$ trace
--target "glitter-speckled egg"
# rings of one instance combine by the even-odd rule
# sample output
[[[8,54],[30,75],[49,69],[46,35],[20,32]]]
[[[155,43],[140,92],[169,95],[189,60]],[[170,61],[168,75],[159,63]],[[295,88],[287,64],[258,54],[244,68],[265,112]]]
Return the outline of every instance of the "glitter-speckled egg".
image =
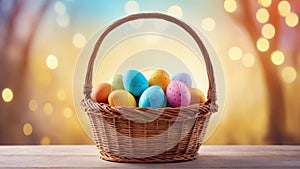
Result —
[[[151,74],[151,75],[148,81],[149,81],[149,85],[151,86],[156,85],[160,86],[165,93],[167,87],[170,82],[170,78],[168,73],[164,70],[160,69],[155,71]]]
[[[187,86],[183,83],[179,81],[175,80],[173,81],[171,81],[167,88],[166,93],[167,98],[169,105],[171,105],[173,107],[187,106],[191,103],[190,102],[191,97],[190,92]]]

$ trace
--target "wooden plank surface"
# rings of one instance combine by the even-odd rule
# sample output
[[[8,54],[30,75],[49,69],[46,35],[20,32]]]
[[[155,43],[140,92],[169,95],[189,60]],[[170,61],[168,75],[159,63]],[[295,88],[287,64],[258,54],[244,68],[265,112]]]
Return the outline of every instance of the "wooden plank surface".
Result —
[[[247,168],[251,167],[266,168],[300,168],[300,146],[202,146],[200,150],[200,158],[193,161],[185,162],[169,163],[147,164],[125,163],[119,163],[103,161],[98,158],[97,148],[92,145],[52,145],[50,146],[0,146],[0,168],[11,167],[15,168],[16,167],[49,167],[53,168],[57,167],[61,168],[65,168],[69,167],[74,168],[91,168],[95,167],[102,168],[122,168],[131,169],[154,168],[159,168],[163,169],[168,168],[217,168]]]

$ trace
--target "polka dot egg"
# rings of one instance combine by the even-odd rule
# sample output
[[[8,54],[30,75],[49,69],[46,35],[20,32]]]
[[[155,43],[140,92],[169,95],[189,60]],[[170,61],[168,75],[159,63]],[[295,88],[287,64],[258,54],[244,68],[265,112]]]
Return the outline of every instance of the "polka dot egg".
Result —
[[[170,82],[170,78],[168,73],[164,70],[160,69],[155,71],[151,74],[151,75],[148,81],[149,81],[149,85],[151,86],[156,85],[160,86],[165,93],[167,87]]]
[[[188,106],[190,103],[191,97],[189,89],[183,82],[175,80],[174,80],[170,82],[170,83],[167,87],[166,91],[166,95],[169,105],[173,107]]]

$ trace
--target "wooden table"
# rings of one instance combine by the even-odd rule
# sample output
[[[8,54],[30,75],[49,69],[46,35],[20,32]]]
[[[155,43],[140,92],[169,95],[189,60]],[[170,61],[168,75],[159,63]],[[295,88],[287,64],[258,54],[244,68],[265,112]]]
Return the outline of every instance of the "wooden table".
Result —
[[[69,167],[74,168],[91,168],[95,167],[104,168],[123,168],[127,169],[158,168],[179,168],[221,168],[219,167],[228,168],[247,168],[251,167],[268,168],[300,168],[300,146],[202,146],[200,150],[200,156],[197,160],[185,162],[171,163],[146,164],[128,163],[117,163],[104,161],[99,159],[96,147],[92,145],[53,145],[49,146],[0,146],[0,168],[11,167],[52,167],[65,168]]]

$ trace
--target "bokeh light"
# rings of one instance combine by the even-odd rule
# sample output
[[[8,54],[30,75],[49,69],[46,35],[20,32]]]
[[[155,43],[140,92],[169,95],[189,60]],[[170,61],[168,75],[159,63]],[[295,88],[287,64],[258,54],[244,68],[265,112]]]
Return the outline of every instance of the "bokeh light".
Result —
[[[60,101],[64,101],[66,98],[66,94],[65,90],[61,89],[58,90],[56,95],[58,100]]]
[[[231,13],[235,12],[237,8],[237,4],[235,0],[225,0],[224,3],[224,8],[227,12]]]
[[[238,60],[242,58],[243,53],[241,48],[236,46],[234,46],[229,49],[228,54],[231,60],[237,61]]]
[[[271,126],[265,125],[270,122],[269,112],[268,91],[269,84],[266,83],[265,78],[274,74],[264,74],[263,66],[260,62],[261,56],[274,68],[280,79],[277,83],[282,83],[282,89],[286,106],[285,113],[287,125],[284,132],[289,133],[293,138],[292,144],[300,144],[299,126],[300,108],[297,103],[298,97],[296,89],[299,85],[298,73],[300,69],[297,51],[297,37],[299,25],[299,5],[297,0],[259,1],[241,0],[205,1],[196,0],[188,1],[151,1],[129,0],[113,2],[95,1],[53,0],[45,10],[45,15],[40,15],[40,9],[45,1],[24,1],[20,6],[20,10],[13,23],[11,31],[8,24],[17,4],[12,1],[2,0],[0,4],[1,13],[4,19],[0,28],[0,33],[3,38],[0,44],[3,48],[0,74],[2,74],[0,93],[0,111],[3,129],[1,129],[1,143],[22,144],[92,144],[82,129],[77,117],[72,98],[82,98],[82,84],[79,91],[72,91],[73,69],[77,64],[81,66],[79,75],[85,75],[88,59],[78,63],[77,56],[84,50],[89,38],[97,31],[101,32],[117,19],[133,13],[146,12],[155,12],[168,13],[186,20],[188,25],[206,31],[208,40],[203,39],[205,44],[211,42],[219,53],[215,57],[219,58],[224,68],[224,74],[228,83],[226,89],[227,93],[242,93],[248,97],[236,107],[236,103],[241,99],[237,96],[233,96],[226,101],[227,108],[224,112],[220,125],[207,144],[267,144],[265,137]],[[137,46],[138,52],[154,44],[163,44],[157,48],[174,45],[162,42],[161,37],[166,33],[174,34],[174,38],[185,31],[171,31],[174,24],[157,19],[149,20],[140,19],[126,24],[130,30],[130,36],[119,37],[115,32],[122,32],[121,28],[111,33],[103,46],[120,47],[128,45],[115,53],[116,59],[122,58],[124,53]],[[148,31],[144,36],[142,43],[123,43],[123,40],[135,38],[134,32],[142,32],[141,28],[149,22],[149,31],[161,36],[148,36]],[[103,69],[99,64],[95,64],[94,70],[95,82],[103,80],[114,70],[110,69]],[[23,70],[21,66],[25,58],[22,51],[26,46],[30,49],[28,55],[28,66],[24,70],[24,75],[17,73]],[[178,47],[178,59],[189,60],[190,56]],[[248,20],[244,18],[245,14],[255,21],[250,26]],[[107,51],[100,49],[98,55],[106,56]],[[33,32],[34,36],[31,44],[26,42]],[[201,55],[199,49],[191,46],[192,50]],[[132,66],[141,67],[142,65],[132,62]],[[229,132],[238,127],[240,132]],[[105,62],[104,66],[110,67],[105,63],[116,65],[112,62]],[[256,88],[254,92],[244,88]],[[189,39],[177,38],[182,42]],[[109,73],[102,76],[102,70]],[[5,38],[12,39],[7,44]],[[29,137],[25,138],[24,129]],[[278,44],[272,42],[278,40]],[[90,47],[87,51],[92,52]],[[75,107],[80,105],[76,103]]]
[[[29,136],[32,134],[33,130],[33,128],[31,124],[29,123],[25,123],[23,127],[23,131],[24,135]]]
[[[52,70],[57,68],[58,66],[58,60],[56,56],[51,54],[49,55],[48,56],[46,60],[46,64],[49,69],[53,69]]]
[[[287,15],[285,19],[286,24],[290,27],[294,27],[298,24],[299,20],[298,15],[295,13],[292,12],[288,14]]]
[[[51,115],[53,112],[53,107],[51,103],[45,103],[44,106],[44,113],[47,115]]]
[[[287,83],[292,83],[296,80],[297,76],[297,73],[294,67],[288,66],[284,68],[283,68],[281,73],[282,77],[283,80]]]
[[[125,5],[125,10],[127,14],[137,13],[139,10],[139,5],[136,1],[132,0],[129,0]]]
[[[73,40],[73,44],[76,48],[80,48],[84,47],[84,46],[86,43],[86,39],[84,35],[80,33],[76,33],[75,35],[74,33]]]
[[[264,7],[269,7],[271,5],[272,1],[273,0],[258,0],[259,4]]]
[[[30,100],[28,106],[31,111],[37,111],[38,107],[38,105],[37,100],[32,100],[34,99]]]
[[[285,57],[282,51],[278,50],[277,50],[273,52],[272,52],[271,56],[271,60],[273,64],[278,65],[280,65],[284,62],[285,58]]]
[[[3,88],[2,95],[2,99],[6,102],[11,102],[13,98],[13,93],[11,89],[9,88],[5,88],[4,90]]]
[[[173,5],[168,8],[168,13],[167,11],[168,14],[176,17],[181,18],[183,14],[182,8],[180,6],[176,5]]]
[[[278,11],[280,15],[284,17],[288,15],[291,11],[291,6],[289,2],[287,1],[281,1],[278,5]]]
[[[264,8],[259,8],[261,9],[257,10],[256,14],[256,18],[258,22],[262,23],[266,23],[269,19],[269,14],[268,10]]]
[[[54,4],[54,9],[56,13],[62,15],[66,13],[66,7],[64,3],[60,1],[56,1]]]
[[[262,52],[266,52],[269,48],[270,45],[268,40],[264,38],[259,38],[257,41],[256,46],[258,50]]]
[[[40,141],[40,144],[43,145],[49,145],[51,142],[50,138],[46,136],[43,136]]]
[[[214,19],[210,17],[206,17],[208,18],[204,18],[201,23],[201,26],[204,30],[209,31],[213,31],[215,29],[216,23]]]
[[[70,22],[70,18],[69,15],[65,14],[61,15],[58,15],[56,19],[57,23],[60,27],[64,28],[68,27]]]
[[[246,53],[243,55],[242,62],[245,67],[252,67],[254,65],[255,61],[255,59],[253,55],[249,53]]]
[[[73,112],[73,110],[69,107],[64,108],[64,112],[63,110],[64,115],[66,118],[70,118],[72,116]]]
[[[275,35],[275,27],[271,24],[267,23],[269,24],[266,24],[262,27],[261,32],[263,36],[264,37],[268,39],[270,39],[274,37]]]

